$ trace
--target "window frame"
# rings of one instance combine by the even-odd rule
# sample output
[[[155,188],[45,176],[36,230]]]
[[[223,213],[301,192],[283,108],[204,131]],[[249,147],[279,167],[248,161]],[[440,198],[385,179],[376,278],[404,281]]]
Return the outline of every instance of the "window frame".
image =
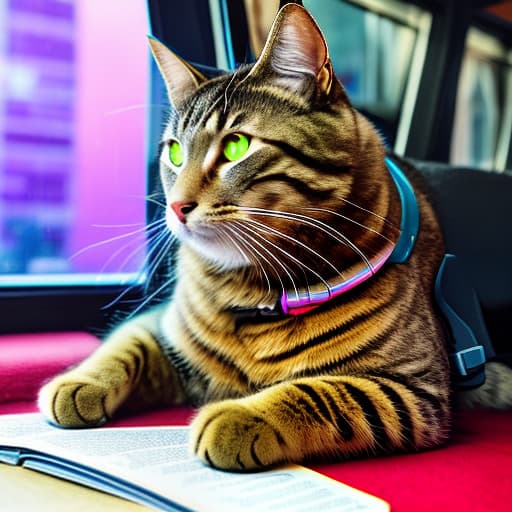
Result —
[[[395,22],[406,25],[417,31],[417,38],[411,58],[411,67],[406,82],[402,103],[400,109],[397,129],[393,151],[401,156],[405,154],[410,133],[420,85],[423,74],[433,19],[432,13],[424,7],[420,7],[414,2],[407,2],[398,0],[345,0],[346,2],[389,19]]]
[[[462,0],[411,0],[416,4],[432,11],[433,21],[424,68],[417,97],[422,99],[417,105],[412,118],[410,134],[403,156],[417,159],[444,162],[448,163],[450,159],[451,143],[459,78],[466,45],[466,37],[470,27],[474,26],[500,40],[510,48],[512,44],[512,24],[482,10],[495,3],[491,0],[476,0],[469,6]],[[510,162],[511,156],[509,147],[508,161]]]
[[[496,64],[506,66],[504,92],[504,107],[502,117],[499,122],[497,128],[496,147],[493,156],[493,161],[491,169],[498,172],[505,172],[507,164],[507,158],[511,151],[512,141],[512,91],[512,71],[512,48],[506,45],[498,38],[487,31],[483,30],[473,23],[468,30],[465,47],[466,51],[471,53],[479,59]],[[452,145],[456,134],[452,132]],[[488,167],[482,167],[484,171]]]

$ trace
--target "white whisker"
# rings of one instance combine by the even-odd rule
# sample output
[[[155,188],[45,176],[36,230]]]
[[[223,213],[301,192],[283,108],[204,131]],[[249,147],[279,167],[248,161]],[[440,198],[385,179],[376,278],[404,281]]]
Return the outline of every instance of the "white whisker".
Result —
[[[229,233],[224,230],[222,230],[221,234],[225,237],[232,246],[237,250],[248,265],[251,265],[253,262],[249,257],[242,249],[237,241],[233,236],[233,233]]]
[[[166,237],[158,241],[151,249],[150,254],[148,254],[148,262],[152,257],[153,260],[146,270],[147,270],[147,282],[150,282],[154,274],[160,265],[165,256],[169,254],[173,246],[176,241],[176,239],[169,231]],[[159,244],[163,239],[164,243],[159,248]],[[156,255],[153,257],[156,252]]]
[[[230,94],[229,99],[230,99],[239,87],[250,77],[250,73],[248,73],[233,89]],[[237,69],[237,70],[238,71],[240,68]]]
[[[275,244],[267,239],[261,234],[251,230],[253,234],[268,243],[274,248],[282,253],[288,258],[292,260],[302,268],[305,269],[318,278],[325,286],[330,296],[331,290],[329,283],[317,272],[284,249],[276,244]],[[309,293],[309,283],[306,282],[307,287]],[[306,278],[307,281],[307,275]]]
[[[130,285],[130,286],[126,288],[118,295],[112,300],[108,303],[104,305],[99,309],[103,310],[106,310],[117,304],[121,301],[122,298],[135,289],[135,285]]]
[[[164,233],[157,236],[157,242],[152,245],[143,262],[139,274],[139,278],[146,272],[146,288],[149,283],[156,269],[157,269],[166,253],[171,249],[175,239],[170,233]],[[134,289],[136,285],[131,285],[124,290],[114,299],[109,303],[102,307],[101,309],[107,309],[120,302],[122,298]],[[152,256],[158,249],[159,251],[155,260],[150,267],[146,268],[146,264]],[[158,246],[162,240],[165,240],[164,246],[159,248]],[[166,281],[166,285],[170,284],[172,280]]]
[[[268,234],[274,234],[279,237],[281,237],[294,243],[298,245],[317,257],[325,263],[339,275],[343,276],[343,273],[337,269],[334,265],[319,253],[307,245],[296,238],[290,236],[276,229],[266,225],[253,219],[245,219],[244,222],[248,222],[252,225],[257,226],[254,228],[265,232]]]
[[[131,228],[135,227],[146,226],[146,223],[142,222],[137,222],[139,223],[121,224],[92,224],[91,227],[96,228]]]
[[[127,248],[136,243],[139,245],[134,250],[133,249],[116,270],[121,271],[128,262],[131,259],[139,252],[148,247],[148,244],[153,243],[162,237],[167,236],[165,230],[161,230],[159,226],[154,226],[145,232],[138,233],[133,240],[129,240],[126,244],[123,245],[112,254],[103,265],[99,273],[103,274],[108,266],[113,261],[122,253],[128,249]],[[141,264],[142,268],[145,265],[146,259]]]
[[[252,236],[245,231],[236,226],[232,225],[231,227],[239,232],[243,233],[243,236],[250,238],[254,244],[255,244],[268,254],[270,257],[272,259],[281,267],[288,277],[297,296],[298,296],[298,289],[296,285],[292,275],[288,267],[276,256],[266,247]],[[283,286],[283,291],[285,291],[284,284]],[[266,241],[265,239],[262,240]],[[269,263],[267,259],[268,264]]]
[[[316,208],[309,207],[305,208],[300,208],[307,211],[312,211],[328,213],[332,215],[336,216],[361,227],[366,230],[372,232],[376,234],[387,241],[391,243],[394,242],[378,231],[363,224],[358,222],[351,218],[332,210],[323,208]]]
[[[400,228],[386,218],[376,213],[357,204],[348,200],[348,199],[340,197],[336,198],[360,210],[370,214],[377,218],[381,220],[395,229],[399,231],[400,231]]]
[[[254,264],[258,272],[262,278],[266,281],[268,294],[272,294],[272,286],[268,275],[264,267],[258,258],[253,255],[254,259],[252,261],[248,255],[249,262]],[[241,237],[239,233],[233,232],[233,235],[239,240],[242,245],[248,243]],[[250,252],[250,246],[249,249]]]
[[[91,244],[79,250],[70,256],[68,260],[72,260],[80,255],[92,249],[120,240],[142,233],[149,233],[159,228],[165,224],[165,219],[160,219],[154,222],[137,229],[130,232],[121,234],[114,237]]]
[[[300,214],[275,210],[271,210],[256,208],[241,207],[240,210],[249,214],[274,217],[297,222],[299,221],[318,229],[344,245],[350,247],[364,262],[373,274],[374,271],[373,266],[367,256],[347,237],[327,224],[315,218]]]
[[[134,316],[139,312],[146,306],[155,298],[167,287],[168,287],[170,282],[166,281],[152,293],[138,306],[129,314],[128,318],[132,318]]]
[[[124,244],[118,249],[113,253],[112,253],[102,266],[99,272],[101,274],[105,273],[107,268],[110,264],[112,262],[122,253],[127,250],[130,246],[136,243],[138,244],[136,250],[138,251],[145,247],[147,242],[146,238],[140,235],[135,239],[131,240]],[[123,269],[124,265],[120,265],[118,270],[120,271]]]
[[[157,205],[165,209],[167,206],[165,203],[165,202],[158,201],[158,200],[147,196],[146,201]]]
[[[136,104],[107,111],[104,114],[105,117],[116,115],[122,113],[138,110],[150,108],[158,108],[163,110],[169,109],[168,105],[161,103],[163,104],[152,103],[154,104],[148,103],[142,103],[140,104]]]
[[[267,282],[269,292],[271,292],[272,286],[268,275],[261,261],[265,262],[268,266],[273,272],[276,276],[281,286],[282,292],[285,293],[285,287],[283,282],[278,272],[276,272],[273,266],[267,257],[266,257],[247,240],[245,238],[243,233],[238,230],[234,231],[234,226],[224,226],[228,229],[244,244],[253,255]]]
[[[234,72],[224,91],[224,108],[223,113],[226,114],[227,109],[229,100],[228,97],[228,93],[229,89],[236,77],[238,73],[240,68],[237,68]]]
[[[147,253],[142,262],[141,267],[141,271],[143,271],[147,263],[158,246],[162,240],[164,240],[169,236],[169,232],[163,231],[147,240],[146,239],[146,243],[142,244],[129,253],[125,259],[121,262],[120,269],[123,269],[128,263],[131,260],[139,253],[143,250],[147,248]]]

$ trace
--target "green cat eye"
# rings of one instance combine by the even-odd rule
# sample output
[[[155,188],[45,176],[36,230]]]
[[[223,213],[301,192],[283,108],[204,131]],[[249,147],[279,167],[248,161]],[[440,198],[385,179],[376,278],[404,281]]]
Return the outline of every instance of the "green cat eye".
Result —
[[[170,161],[174,166],[179,167],[183,164],[184,158],[181,146],[178,142],[173,140],[169,146],[169,157]]]
[[[223,153],[225,157],[228,161],[234,161],[238,160],[244,156],[247,152],[249,148],[250,142],[249,138],[243,134],[238,133],[230,135],[224,139]]]

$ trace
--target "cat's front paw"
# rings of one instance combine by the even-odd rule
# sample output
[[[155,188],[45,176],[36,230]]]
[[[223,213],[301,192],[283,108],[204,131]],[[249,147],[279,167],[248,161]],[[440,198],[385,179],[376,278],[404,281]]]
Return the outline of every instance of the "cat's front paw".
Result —
[[[192,424],[191,446],[195,453],[205,462],[218,469],[239,471],[260,469],[285,461],[285,443],[280,434],[262,417],[252,411],[250,407],[236,400],[229,400],[205,406],[199,413]]]
[[[71,372],[55,378],[42,387],[39,393],[38,402],[40,411],[52,422],[63,427],[73,428],[101,426],[111,417],[114,407],[113,401],[109,396],[109,388],[96,380],[85,375],[75,375]]]

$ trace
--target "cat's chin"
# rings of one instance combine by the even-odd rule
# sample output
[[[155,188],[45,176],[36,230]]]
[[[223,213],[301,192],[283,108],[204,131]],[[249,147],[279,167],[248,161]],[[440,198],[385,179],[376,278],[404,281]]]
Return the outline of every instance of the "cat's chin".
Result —
[[[221,246],[207,241],[197,241],[193,239],[189,239],[185,243],[190,248],[199,256],[211,265],[215,266],[219,271],[232,271],[248,267],[252,265],[251,261],[234,248],[230,248],[225,246]]]
[[[248,257],[238,248],[234,245],[228,242],[225,238],[221,238],[213,232],[206,230],[190,230],[186,224],[179,223],[172,215],[167,215],[167,225],[170,230],[177,238],[181,243],[187,246],[203,259],[221,271],[230,271],[249,267],[253,264]]]

